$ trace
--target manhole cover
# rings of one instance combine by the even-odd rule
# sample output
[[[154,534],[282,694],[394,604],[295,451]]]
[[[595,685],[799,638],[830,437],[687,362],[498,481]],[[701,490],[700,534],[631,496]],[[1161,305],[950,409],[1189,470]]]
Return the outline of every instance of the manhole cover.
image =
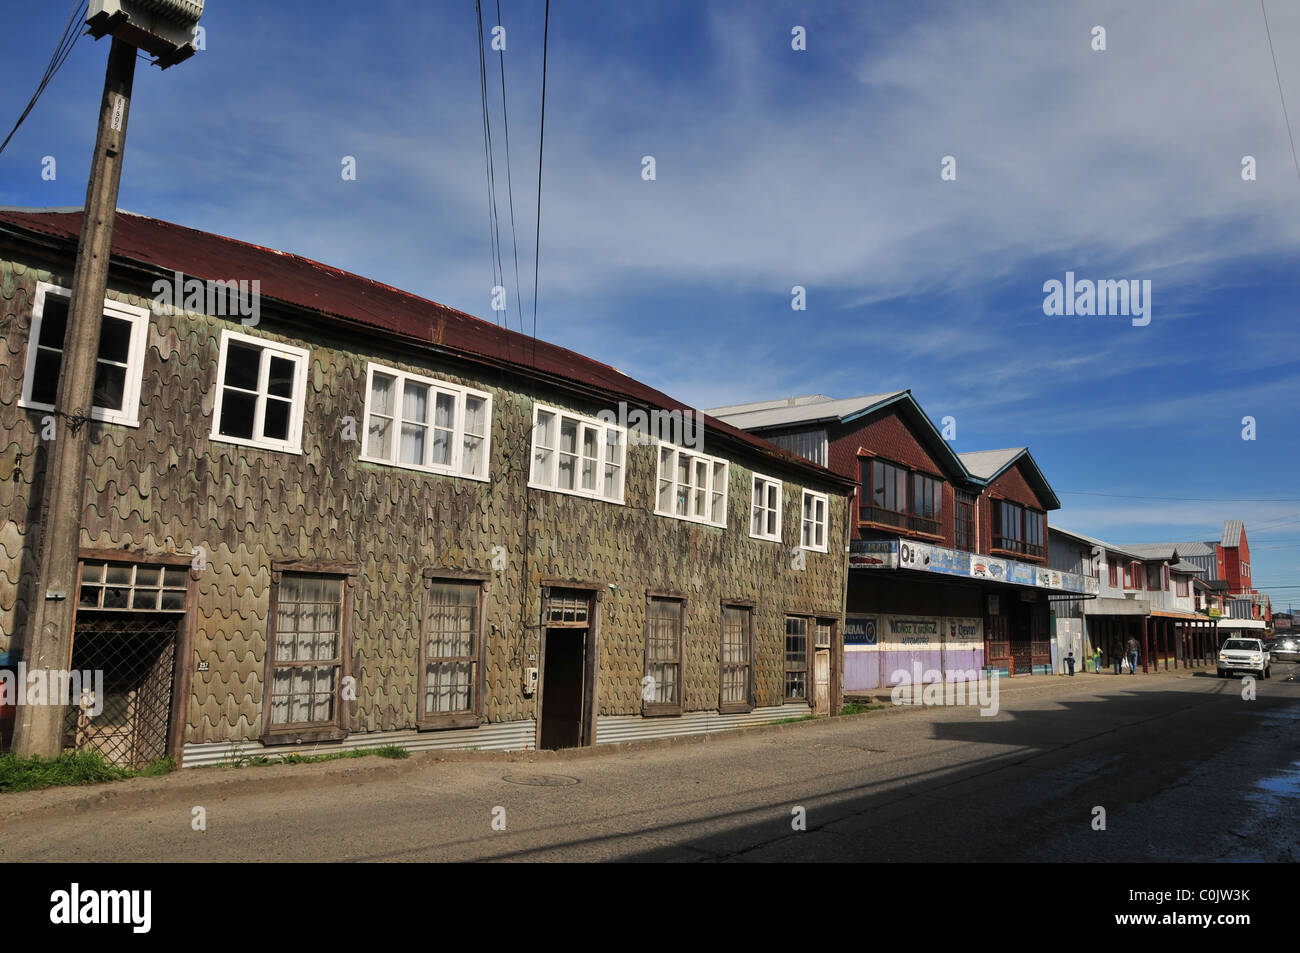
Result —
[[[503,776],[503,780],[515,784],[534,786],[565,786],[579,783],[579,779],[567,776],[540,774],[516,774]]]

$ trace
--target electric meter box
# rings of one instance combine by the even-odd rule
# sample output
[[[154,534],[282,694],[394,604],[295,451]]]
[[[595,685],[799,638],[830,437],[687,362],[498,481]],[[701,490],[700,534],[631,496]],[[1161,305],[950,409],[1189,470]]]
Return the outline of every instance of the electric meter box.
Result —
[[[91,34],[97,39],[109,34],[154,56],[156,64],[164,68],[179,62],[194,54],[195,29],[204,10],[204,0],[91,0],[86,23]]]

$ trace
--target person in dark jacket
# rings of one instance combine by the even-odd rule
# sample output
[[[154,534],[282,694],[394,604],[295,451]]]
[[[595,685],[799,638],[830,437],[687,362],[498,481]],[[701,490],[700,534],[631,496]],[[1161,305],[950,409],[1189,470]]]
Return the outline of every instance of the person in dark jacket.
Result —
[[[1140,645],[1136,639],[1131,637],[1127,644],[1130,667],[1130,674],[1136,674],[1140,652]]]

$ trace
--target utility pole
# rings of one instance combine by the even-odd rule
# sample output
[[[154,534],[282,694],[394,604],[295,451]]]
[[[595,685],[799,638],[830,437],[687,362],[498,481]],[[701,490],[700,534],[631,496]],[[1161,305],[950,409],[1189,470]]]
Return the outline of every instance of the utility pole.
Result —
[[[47,443],[43,513],[39,544],[39,571],[34,609],[27,623],[23,656],[30,669],[67,670],[71,665],[72,622],[78,597],[77,583],[84,486],[94,382],[122,162],[137,53],[137,47],[114,36],[108,59],[95,148],[84,209],[55,406],[56,437]],[[16,711],[13,749],[19,755],[55,756],[60,752],[64,706],[59,699],[49,698],[44,705],[19,704]]]

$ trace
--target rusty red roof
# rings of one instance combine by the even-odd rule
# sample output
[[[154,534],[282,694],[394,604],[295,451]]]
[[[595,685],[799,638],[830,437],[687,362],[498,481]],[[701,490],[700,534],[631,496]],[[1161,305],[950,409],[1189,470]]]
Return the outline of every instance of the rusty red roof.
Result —
[[[570,350],[503,327],[495,323],[308,258],[121,210],[117,212],[111,254],[117,260],[174,271],[203,280],[260,280],[261,296],[345,322],[434,345],[533,374],[554,376],[661,410],[696,410],[604,364]],[[0,208],[0,231],[43,235],[74,247],[81,233],[81,209],[56,210]],[[700,415],[709,428],[765,454],[839,484],[846,481],[827,470],[714,418]]]

